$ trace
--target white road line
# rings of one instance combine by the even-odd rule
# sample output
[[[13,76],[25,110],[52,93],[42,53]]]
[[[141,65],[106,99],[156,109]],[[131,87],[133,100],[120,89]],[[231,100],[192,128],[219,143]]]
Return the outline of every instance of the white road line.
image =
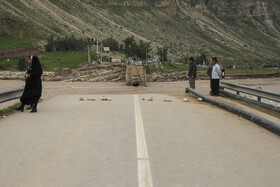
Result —
[[[150,164],[149,160],[147,147],[145,134],[143,124],[141,113],[140,105],[139,103],[138,96],[134,95],[135,114],[136,134],[137,149],[138,167],[138,186],[141,187],[153,187]]]

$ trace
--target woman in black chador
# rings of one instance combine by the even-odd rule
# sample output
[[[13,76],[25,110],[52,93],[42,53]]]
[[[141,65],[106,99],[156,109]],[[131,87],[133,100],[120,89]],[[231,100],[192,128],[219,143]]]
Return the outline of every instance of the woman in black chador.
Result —
[[[37,56],[29,56],[29,59],[33,59],[32,60],[31,66],[27,69],[26,83],[23,94],[20,99],[22,104],[21,105],[21,106],[17,108],[17,110],[21,110],[22,112],[24,111],[24,107],[27,103],[27,105],[32,105],[33,106],[31,111],[32,113],[37,112],[37,104],[41,96],[42,91],[42,87],[41,76],[43,73],[41,65]]]

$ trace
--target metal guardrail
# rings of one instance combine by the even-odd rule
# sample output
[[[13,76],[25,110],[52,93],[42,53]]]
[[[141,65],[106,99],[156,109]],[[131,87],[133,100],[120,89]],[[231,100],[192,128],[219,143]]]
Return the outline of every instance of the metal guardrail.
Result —
[[[280,112],[280,107],[269,104],[255,100],[245,97],[231,93],[220,89],[220,93],[226,96],[227,97],[233,98],[234,99],[241,100],[247,102],[263,107],[273,110],[277,112]]]
[[[278,92],[271,91],[265,90],[263,90],[259,88],[249,87],[251,86],[240,85],[223,81],[222,80],[220,87],[222,89],[229,89],[235,91],[236,91],[237,95],[240,95],[240,92],[243,93],[255,96],[257,97],[259,102],[261,102],[262,97],[263,98],[274,101],[279,102],[280,102],[280,93]]]
[[[25,87],[21,87],[21,88],[10,89],[8,90],[0,91],[0,103],[6,102],[14,99],[20,98],[23,92],[24,88]]]
[[[224,109],[243,117],[263,127],[280,136],[280,124],[278,124],[272,121],[266,119],[260,116],[254,114],[245,110],[230,104],[225,103],[215,99],[205,96],[202,94],[191,88],[187,87],[186,90],[186,91],[191,93],[201,98],[206,102],[210,103]]]

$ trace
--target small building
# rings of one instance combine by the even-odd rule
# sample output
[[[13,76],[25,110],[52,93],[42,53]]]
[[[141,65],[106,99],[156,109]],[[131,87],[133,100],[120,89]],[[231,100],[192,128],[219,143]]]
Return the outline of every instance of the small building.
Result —
[[[110,52],[110,47],[104,47],[103,50],[105,52]]]
[[[117,63],[121,63],[122,59],[122,56],[120,55],[111,55],[110,58],[110,62]]]

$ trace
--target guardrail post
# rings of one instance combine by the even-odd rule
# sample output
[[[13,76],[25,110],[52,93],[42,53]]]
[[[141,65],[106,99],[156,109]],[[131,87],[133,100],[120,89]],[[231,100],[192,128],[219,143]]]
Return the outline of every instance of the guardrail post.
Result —
[[[262,98],[260,96],[259,98],[258,96],[258,100],[260,103]]]

